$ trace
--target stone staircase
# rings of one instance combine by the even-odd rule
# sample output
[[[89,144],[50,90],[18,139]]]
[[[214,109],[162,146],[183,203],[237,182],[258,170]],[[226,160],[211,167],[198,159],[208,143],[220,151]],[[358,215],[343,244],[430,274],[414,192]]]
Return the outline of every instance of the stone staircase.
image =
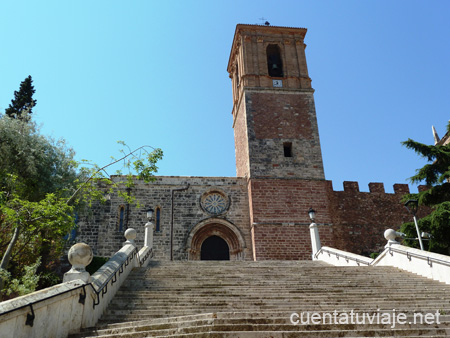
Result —
[[[450,286],[389,267],[337,267],[314,261],[269,261],[247,262],[213,261],[178,261],[174,262],[151,262],[149,267],[135,269],[115,297],[96,328],[87,329],[73,337],[251,337],[261,338],[306,337],[450,337]],[[392,328],[392,315],[405,315],[404,324],[398,323]],[[298,320],[303,312],[303,321],[296,326],[290,321],[292,313],[298,313],[291,319]],[[428,313],[428,323],[420,323],[420,316]],[[363,315],[372,317],[373,323],[369,324],[369,318],[365,317],[365,323],[361,323]],[[435,323],[437,310],[440,324]],[[310,320],[306,323],[308,311]]]

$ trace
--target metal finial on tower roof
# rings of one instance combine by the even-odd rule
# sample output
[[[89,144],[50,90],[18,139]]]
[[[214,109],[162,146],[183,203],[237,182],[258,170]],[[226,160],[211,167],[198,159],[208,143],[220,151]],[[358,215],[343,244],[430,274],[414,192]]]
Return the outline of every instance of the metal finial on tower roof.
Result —
[[[258,19],[261,20],[261,23],[267,26],[270,26],[270,22],[269,21],[268,22],[266,18],[262,17]]]
[[[436,131],[434,126],[432,126],[432,130],[435,143],[435,145],[439,143],[440,139]]]

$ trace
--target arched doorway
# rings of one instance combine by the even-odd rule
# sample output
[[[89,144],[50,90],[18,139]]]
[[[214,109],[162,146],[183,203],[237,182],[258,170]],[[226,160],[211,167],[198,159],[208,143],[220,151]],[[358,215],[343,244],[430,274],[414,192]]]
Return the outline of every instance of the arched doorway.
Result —
[[[219,260],[227,259],[228,260],[244,260],[244,250],[246,247],[245,242],[240,230],[233,224],[225,220],[218,218],[210,218],[199,223],[192,228],[188,237],[186,240],[186,248],[189,260],[200,260],[206,259],[202,257],[203,252],[212,251],[217,252],[211,255],[219,255],[219,257],[223,257],[223,252],[228,252],[227,258],[220,258]],[[208,258],[211,259],[219,259],[217,258]],[[218,237],[214,239],[210,239],[210,238]]]
[[[204,240],[201,246],[200,260],[230,260],[229,247],[225,240],[218,236],[212,236]]]

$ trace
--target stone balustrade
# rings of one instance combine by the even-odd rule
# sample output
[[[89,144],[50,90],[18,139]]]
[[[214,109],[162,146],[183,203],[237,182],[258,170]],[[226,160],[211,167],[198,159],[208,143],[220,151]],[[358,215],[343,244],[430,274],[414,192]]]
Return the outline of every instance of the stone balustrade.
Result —
[[[131,271],[135,267],[148,265],[152,249],[152,243],[147,240],[145,245],[139,252],[135,245],[136,231],[129,228],[125,233],[126,241],[121,249],[116,253],[95,273],[91,277],[85,268],[92,261],[92,251],[88,245],[83,243],[77,243],[69,251],[69,261],[73,267],[65,274],[63,283],[0,303],[0,337],[45,337],[50,338],[55,337],[65,337],[72,333],[76,333],[82,328],[95,325],[107,306]]]
[[[431,279],[450,284],[450,257],[445,255],[425,251],[404,246],[395,240],[405,235],[388,228],[384,233],[387,243],[383,252],[375,259],[373,259],[363,256],[328,247],[313,247],[313,260],[320,260],[335,266],[354,266],[358,265],[383,266],[393,266]],[[311,227],[311,239],[312,243],[318,240],[318,231]]]
[[[370,265],[373,259],[363,256],[333,248],[329,247],[322,247],[314,256],[314,260],[320,260],[335,266],[364,266]]]
[[[450,284],[450,257],[445,255],[430,252],[408,247],[398,244],[389,246],[370,264],[376,266],[393,266],[422,276],[448,284]]]

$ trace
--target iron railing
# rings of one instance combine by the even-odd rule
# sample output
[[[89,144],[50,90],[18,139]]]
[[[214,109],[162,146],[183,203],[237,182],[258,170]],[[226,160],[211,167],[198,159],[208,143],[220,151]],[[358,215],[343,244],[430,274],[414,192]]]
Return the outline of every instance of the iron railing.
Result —
[[[348,256],[338,252],[332,251],[322,248],[315,254],[316,259],[321,252],[325,252],[328,253],[329,256],[331,256],[331,254],[335,255],[338,260],[340,256],[345,259],[346,259],[347,263],[350,260],[356,261],[358,265],[361,264],[370,265],[370,262],[367,262],[351,256]]]
[[[422,255],[417,253],[412,253],[404,250],[393,248],[391,245],[389,248],[389,253],[392,257],[394,251],[395,252],[405,254],[407,258],[411,261],[412,256],[413,257],[422,259],[427,260],[428,265],[432,266],[433,262],[441,264],[446,266],[450,266],[450,262],[436,258],[431,257],[426,255]]]

